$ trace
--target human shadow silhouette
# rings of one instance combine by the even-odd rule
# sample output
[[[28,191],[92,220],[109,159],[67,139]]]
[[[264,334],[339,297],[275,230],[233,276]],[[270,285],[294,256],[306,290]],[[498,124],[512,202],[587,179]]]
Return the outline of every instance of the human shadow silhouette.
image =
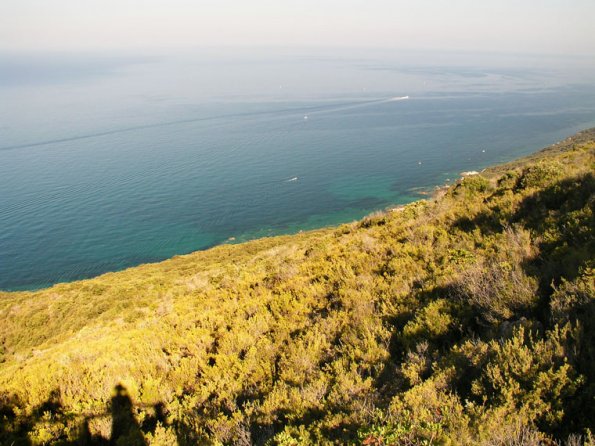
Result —
[[[111,400],[112,429],[109,444],[114,445],[144,446],[147,444],[139,424],[134,415],[132,402],[125,387],[119,383],[115,388],[115,394]]]
[[[145,416],[142,425],[137,420],[135,413],[135,407],[126,388],[121,384],[114,386],[114,394],[106,411],[101,413],[86,414],[74,432],[62,433],[59,438],[55,438],[50,442],[66,446],[106,446],[110,445],[125,446],[147,446],[146,434],[154,434],[158,425],[167,426],[174,430],[178,445],[197,444],[199,439],[190,427],[178,422],[174,424],[168,423],[166,407],[161,401],[152,406],[154,414]],[[67,421],[68,415],[62,406],[58,389],[50,393],[48,399],[32,410],[31,414],[18,416],[15,410],[20,404],[16,398],[6,394],[0,393],[0,445],[23,446],[31,446],[33,442],[30,435],[40,422],[59,423]],[[100,418],[104,418],[107,414],[111,415],[111,435],[107,437],[97,432],[93,433],[93,420]],[[52,414],[51,421],[46,421],[44,416],[48,413]]]

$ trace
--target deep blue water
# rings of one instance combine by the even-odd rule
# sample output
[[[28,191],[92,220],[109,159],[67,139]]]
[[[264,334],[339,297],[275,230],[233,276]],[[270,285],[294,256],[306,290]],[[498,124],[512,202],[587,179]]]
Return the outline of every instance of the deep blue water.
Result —
[[[595,124],[595,71],[588,61],[576,59],[401,53],[375,51],[201,51],[191,54],[173,53],[162,55],[0,54],[0,289],[27,289],[88,277],[213,246],[234,237],[236,241],[351,221],[378,209],[419,199],[420,191],[457,178],[459,173],[522,156]]]

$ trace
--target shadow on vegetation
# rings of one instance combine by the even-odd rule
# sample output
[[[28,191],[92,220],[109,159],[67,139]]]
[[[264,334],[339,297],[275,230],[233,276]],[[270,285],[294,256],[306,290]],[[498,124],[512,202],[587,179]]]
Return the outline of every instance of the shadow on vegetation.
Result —
[[[476,229],[480,229],[482,236],[487,236],[502,232],[503,228],[499,220],[497,215],[492,212],[482,211],[473,217],[465,216],[460,217],[452,223],[452,228],[465,232],[472,232]]]
[[[114,389],[114,395],[111,400],[109,410],[102,414],[86,416],[79,427],[78,432],[52,440],[52,444],[57,444],[65,446],[75,445],[96,446],[124,445],[129,446],[147,446],[145,435],[154,433],[159,425],[168,426],[164,403],[158,403],[153,406],[154,415],[146,417],[141,425],[136,418],[133,404],[124,385],[118,384]],[[33,410],[30,416],[17,418],[12,408],[19,406],[18,402],[5,395],[0,395],[0,443],[15,446],[29,446],[34,444],[33,437],[38,427],[50,431],[56,426],[73,420],[71,416],[65,413],[59,399],[59,391],[53,391],[48,399]],[[111,416],[111,433],[108,439],[100,434],[93,434],[91,427],[93,419],[100,418],[107,415]],[[174,428],[178,445],[193,444],[196,439],[189,434],[190,430],[176,424]]]
[[[455,314],[458,319],[465,322],[458,325],[452,324],[445,330],[435,334],[431,328],[422,324],[419,330],[415,333],[406,332],[404,329],[408,324],[417,322],[424,310],[431,303],[440,300],[452,298],[453,290],[451,286],[437,286],[428,291],[418,288],[413,291],[418,306],[415,311],[403,312],[398,316],[386,321],[387,325],[393,327],[388,348],[390,355],[384,363],[374,382],[374,386],[378,391],[380,397],[388,404],[394,396],[410,387],[401,370],[401,364],[410,361],[412,353],[426,357],[427,368],[421,377],[425,380],[431,373],[432,356],[440,352],[447,352],[466,335],[473,336],[481,329],[466,309],[459,306],[454,306],[439,311]],[[418,350],[423,345],[423,354]],[[465,326],[465,331],[462,330],[461,326]]]
[[[275,411],[275,415],[276,421],[269,424],[263,424],[256,422],[251,423],[246,433],[246,437],[242,439],[238,439],[232,444],[239,445],[247,445],[263,446],[270,443],[273,438],[287,426],[308,426],[323,419],[326,413],[323,409],[307,409],[299,418],[294,417],[292,410],[279,410]],[[353,423],[341,422],[332,428],[323,430],[325,436],[336,444],[349,444],[352,439],[356,436],[359,426]]]
[[[592,197],[595,186],[595,177],[591,172],[576,177],[568,178],[556,182],[524,198],[512,216],[501,216],[499,209],[485,210],[472,217],[462,216],[452,223],[453,229],[469,233],[478,230],[483,236],[501,233],[506,229],[501,222],[506,221],[530,230],[538,241],[539,255],[533,259],[525,259],[520,263],[527,275],[538,278],[538,295],[544,297],[544,305],[556,286],[560,285],[562,276],[567,280],[575,280],[590,260],[595,249],[590,228],[595,227],[595,203]],[[531,187],[526,178],[521,175],[514,188]],[[497,190],[494,195],[500,194]]]
[[[595,225],[594,218],[595,204],[592,199],[592,195],[595,188],[595,177],[591,172],[577,177],[562,180],[524,199],[512,221],[519,222],[541,236],[543,241],[539,244],[540,254],[534,265],[541,271],[540,290],[547,295],[552,291],[552,284],[558,285],[562,276],[567,280],[573,280],[578,276],[581,269],[592,256],[594,249],[591,230]]]

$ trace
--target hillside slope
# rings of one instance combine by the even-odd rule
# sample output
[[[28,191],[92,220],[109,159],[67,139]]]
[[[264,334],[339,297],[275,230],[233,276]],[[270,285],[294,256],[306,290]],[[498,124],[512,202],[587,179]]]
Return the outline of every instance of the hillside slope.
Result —
[[[463,179],[436,198],[370,216],[360,222],[299,234],[221,247],[35,292],[0,293],[0,444],[287,444],[549,444],[550,440],[592,441],[589,430],[595,431],[595,287],[594,283],[595,131],[591,129],[530,157]]]

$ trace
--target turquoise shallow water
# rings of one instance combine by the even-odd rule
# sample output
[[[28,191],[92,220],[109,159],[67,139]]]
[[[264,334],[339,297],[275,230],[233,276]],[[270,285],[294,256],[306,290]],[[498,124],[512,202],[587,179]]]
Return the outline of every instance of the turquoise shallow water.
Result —
[[[446,65],[439,55],[376,53],[311,53],[227,52],[156,55],[0,55],[0,289],[27,289],[88,277],[213,246],[234,237],[239,241],[261,236],[286,233],[354,220],[378,209],[419,199],[419,191],[456,178],[459,173],[521,156],[595,124],[595,86],[589,82],[592,69],[581,60],[572,65],[551,60],[478,60],[464,56]]]

